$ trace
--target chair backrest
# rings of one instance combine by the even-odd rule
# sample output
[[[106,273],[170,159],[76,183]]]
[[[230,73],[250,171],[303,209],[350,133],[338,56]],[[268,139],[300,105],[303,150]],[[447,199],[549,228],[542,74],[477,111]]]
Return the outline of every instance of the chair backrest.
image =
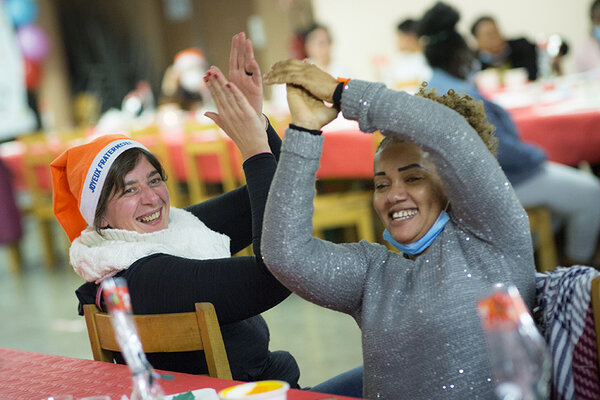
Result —
[[[24,145],[23,161],[24,167],[23,173],[24,175],[24,180],[31,197],[31,202],[27,211],[40,217],[49,218],[53,217],[51,191],[50,182],[51,182],[49,165],[52,161],[60,152],[52,148],[45,132],[42,131],[22,136],[17,140]]]
[[[324,238],[324,231],[328,229],[337,228],[356,228],[356,236],[355,240],[366,240],[371,242],[375,242],[375,227],[373,222],[372,195],[372,191],[347,191],[349,192],[337,193],[318,194],[314,200],[313,229],[315,236]]]
[[[138,315],[133,316],[144,351],[150,353],[193,351],[204,351],[209,372],[208,376],[225,379],[232,379],[231,373],[218,321],[214,307],[211,303],[195,303],[195,312],[162,314]],[[95,305],[84,305],[84,313],[94,360],[110,362],[114,362],[114,352],[120,352],[121,350],[114,333],[109,314],[101,312]]]
[[[600,372],[600,275],[592,280],[591,285],[591,299],[593,314],[594,324],[596,336],[596,340],[598,357],[598,367]]]
[[[170,202],[172,206],[181,208],[187,205],[183,200],[179,189],[177,180],[167,145],[158,126],[156,125],[150,125],[150,126],[140,129],[131,130],[130,133],[132,138],[146,146],[160,161],[168,178],[166,184],[169,191]]]
[[[531,232],[534,238],[534,245],[536,252],[536,257],[537,271],[544,272],[554,269],[558,264],[558,259],[554,235],[551,220],[551,214],[549,208],[542,206],[525,208],[529,218]]]
[[[190,204],[195,204],[208,199],[214,196],[209,193],[202,169],[202,163],[200,157],[205,156],[216,157],[221,178],[222,192],[227,192],[234,189],[239,185],[236,179],[233,171],[231,158],[229,152],[229,145],[227,140],[219,131],[216,125],[209,126],[188,124],[186,127],[186,139],[184,147],[185,153],[185,163]]]

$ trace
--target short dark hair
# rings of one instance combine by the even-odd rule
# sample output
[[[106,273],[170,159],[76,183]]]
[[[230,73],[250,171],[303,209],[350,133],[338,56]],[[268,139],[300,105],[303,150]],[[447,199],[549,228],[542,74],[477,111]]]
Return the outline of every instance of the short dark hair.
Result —
[[[418,25],[418,21],[415,20],[410,18],[407,18],[399,23],[397,26],[397,30],[404,33],[417,33]]]
[[[163,181],[167,181],[166,173],[159,160],[150,152],[142,148],[133,148],[125,151],[116,158],[109,170],[100,195],[94,218],[94,227],[100,235],[101,231],[100,225],[106,211],[108,201],[112,198],[113,194],[121,192],[125,186],[125,176],[135,168],[141,158],[145,157],[148,161],[158,172]]]
[[[590,18],[593,18],[595,13],[600,13],[600,0],[595,0],[592,4],[590,8]]]
[[[474,36],[476,36],[477,29],[479,28],[479,25],[485,22],[495,22],[494,18],[488,15],[484,15],[475,20],[476,21],[472,24],[470,32]]]
[[[330,43],[332,40],[332,38],[328,28],[325,26],[319,23],[314,23],[309,26],[300,32],[300,36],[303,40],[305,42],[307,37],[312,33],[317,30],[321,29],[325,31],[327,33]]]

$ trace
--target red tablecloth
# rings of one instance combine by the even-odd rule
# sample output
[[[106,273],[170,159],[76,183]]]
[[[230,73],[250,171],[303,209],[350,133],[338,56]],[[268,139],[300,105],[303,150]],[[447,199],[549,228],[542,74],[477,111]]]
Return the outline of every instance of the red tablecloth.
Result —
[[[122,395],[131,396],[131,377],[127,366],[89,360],[78,359],[10,349],[0,348],[0,400],[39,400],[51,395],[64,394],[71,394],[76,399],[82,397],[96,395],[110,395],[112,400],[120,400]],[[239,382],[179,373],[170,373],[175,376],[173,380],[161,380],[160,382],[165,394],[175,394],[203,388],[213,388],[218,391]],[[288,393],[288,400],[314,400],[328,398],[333,396],[319,393],[291,389]],[[338,400],[351,399],[350,397],[336,396]]]
[[[512,110],[510,112],[521,133],[521,138],[525,141],[536,144],[546,150],[549,160],[573,166],[577,166],[582,161],[586,161],[592,164],[600,163],[600,110],[591,110],[580,112],[571,112],[551,114],[552,110],[548,107],[538,106]]]
[[[373,135],[368,135],[356,130],[344,130],[340,131],[332,131],[323,133],[324,141],[323,155],[321,159],[321,166],[317,173],[317,177],[321,179],[353,179],[372,178],[373,170],[373,157],[375,148]],[[183,155],[184,135],[175,133],[166,137],[167,144],[173,166],[174,173],[179,181],[183,182],[187,180]],[[209,182],[220,182],[220,174],[216,156],[204,156],[198,160],[205,176],[205,180]],[[241,156],[232,140],[228,140],[230,157],[232,161],[233,170],[240,175]],[[283,135],[284,131],[279,133]]]

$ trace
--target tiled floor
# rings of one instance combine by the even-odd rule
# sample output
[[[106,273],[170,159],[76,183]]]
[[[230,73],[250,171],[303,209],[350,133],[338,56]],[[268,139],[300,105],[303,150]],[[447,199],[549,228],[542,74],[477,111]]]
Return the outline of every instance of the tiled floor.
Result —
[[[24,271],[18,276],[13,275],[8,269],[8,255],[5,248],[0,248],[0,347],[12,348],[88,359],[92,358],[83,317],[77,315],[74,291],[83,281],[71,268],[61,265],[51,272],[41,265],[39,248],[34,223],[26,219],[25,229],[26,233],[23,248],[25,263]],[[362,363],[360,344],[360,331],[353,319],[346,315],[318,307],[292,295],[284,302],[263,314],[271,330],[271,350],[287,350],[295,356],[301,368],[301,386],[311,386]]]

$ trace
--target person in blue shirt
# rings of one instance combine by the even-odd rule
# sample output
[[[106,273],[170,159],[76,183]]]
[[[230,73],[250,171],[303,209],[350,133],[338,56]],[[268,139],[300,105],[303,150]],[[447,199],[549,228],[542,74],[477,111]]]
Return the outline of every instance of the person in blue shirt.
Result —
[[[508,112],[500,106],[485,98],[470,79],[477,68],[476,58],[464,39],[455,29],[460,15],[453,7],[440,1],[424,14],[419,25],[419,35],[425,37],[426,41],[424,52],[429,64],[433,69],[433,74],[427,86],[445,94],[450,88],[459,93],[465,93],[482,102],[489,121],[496,127],[495,134],[499,140],[498,160],[524,207],[543,205],[550,209],[555,220],[565,224],[566,243],[564,251],[566,264],[583,264],[592,265],[600,228],[600,182],[595,176],[568,166],[548,161],[544,150],[521,140],[518,129]]]

